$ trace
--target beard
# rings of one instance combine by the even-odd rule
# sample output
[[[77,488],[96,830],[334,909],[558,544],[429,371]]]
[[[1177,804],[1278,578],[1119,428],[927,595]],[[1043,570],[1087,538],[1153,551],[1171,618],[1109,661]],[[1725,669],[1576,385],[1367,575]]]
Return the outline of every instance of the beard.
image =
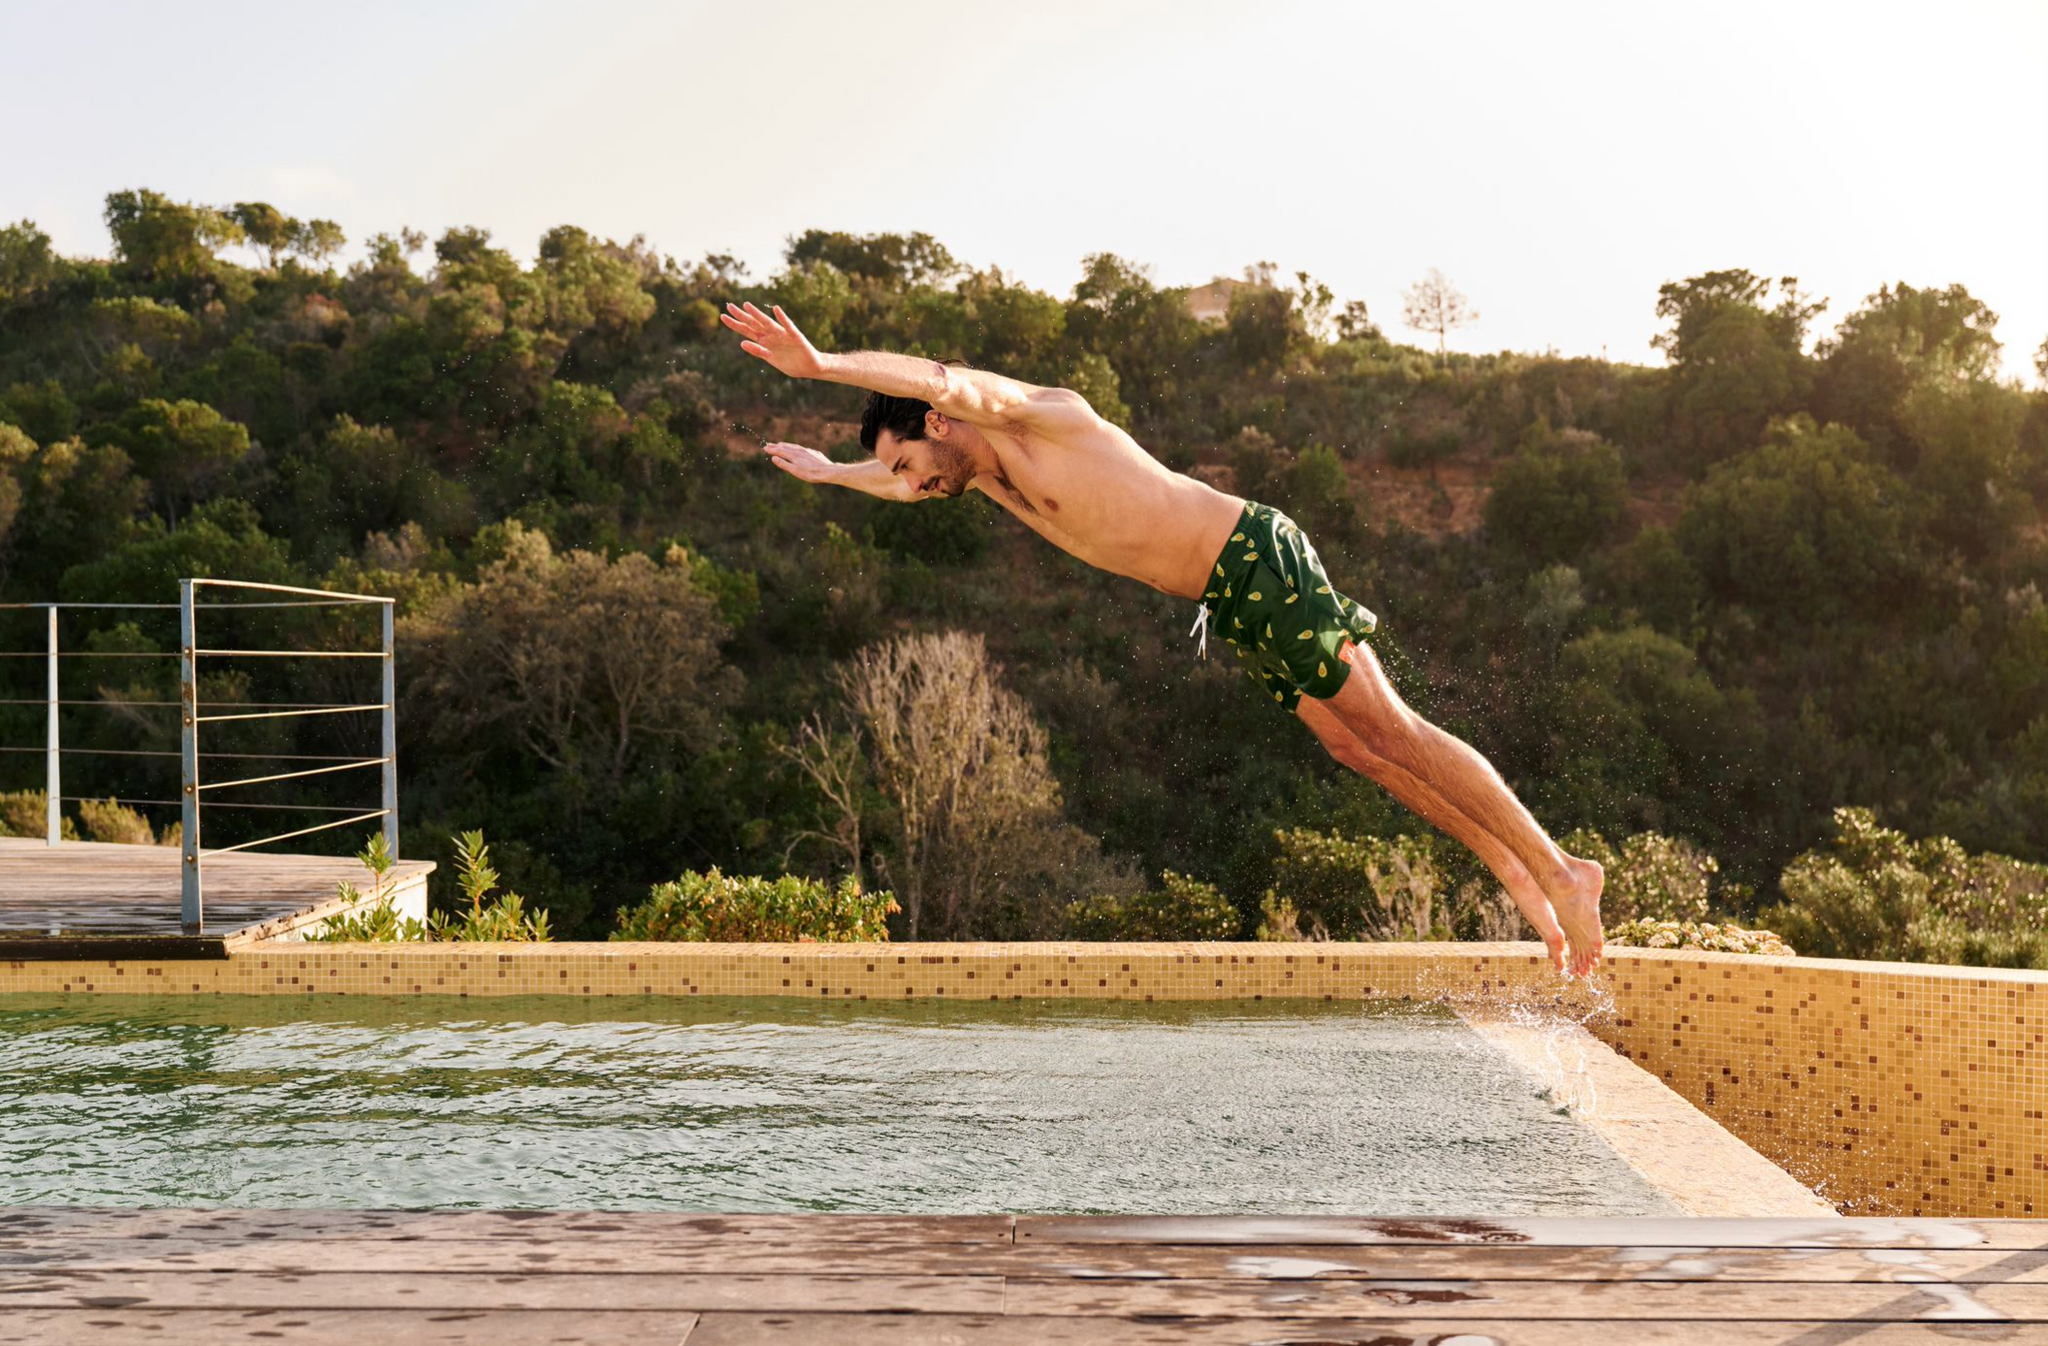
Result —
[[[934,490],[949,497],[956,497],[964,493],[968,483],[975,474],[973,463],[965,451],[952,444],[936,440],[930,442],[933,456],[937,483]]]

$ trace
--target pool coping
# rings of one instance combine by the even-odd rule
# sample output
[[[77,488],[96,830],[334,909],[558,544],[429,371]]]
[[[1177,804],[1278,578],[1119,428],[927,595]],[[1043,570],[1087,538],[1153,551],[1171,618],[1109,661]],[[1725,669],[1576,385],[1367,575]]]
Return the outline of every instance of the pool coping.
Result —
[[[1606,1142],[1642,1179],[1690,1217],[1842,1218],[1837,1209],[1638,1065],[1628,1061],[1578,1023],[1485,1005],[1451,1006],[1475,1033],[1546,1090],[1546,1100],[1562,1107]]]

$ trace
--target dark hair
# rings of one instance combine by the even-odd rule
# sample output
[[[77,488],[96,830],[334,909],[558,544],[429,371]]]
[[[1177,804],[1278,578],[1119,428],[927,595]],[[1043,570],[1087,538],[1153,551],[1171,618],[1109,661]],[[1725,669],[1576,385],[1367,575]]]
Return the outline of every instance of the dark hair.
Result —
[[[871,392],[864,407],[859,438],[864,450],[871,453],[875,450],[880,430],[886,428],[900,440],[921,440],[925,438],[925,415],[932,408],[930,403],[920,399],[888,395],[878,392]],[[945,365],[972,368],[965,360],[956,358],[940,361]]]

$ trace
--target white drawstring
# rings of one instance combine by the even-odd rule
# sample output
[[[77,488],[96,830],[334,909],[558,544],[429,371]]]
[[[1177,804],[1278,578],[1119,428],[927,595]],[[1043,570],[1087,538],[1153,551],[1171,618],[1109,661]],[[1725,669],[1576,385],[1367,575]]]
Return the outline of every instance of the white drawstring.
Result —
[[[1197,619],[1189,634],[1191,638],[1199,630],[1201,636],[1199,648],[1199,654],[1205,661],[1206,657],[1206,627],[1208,612],[1206,600],[1199,605]]]

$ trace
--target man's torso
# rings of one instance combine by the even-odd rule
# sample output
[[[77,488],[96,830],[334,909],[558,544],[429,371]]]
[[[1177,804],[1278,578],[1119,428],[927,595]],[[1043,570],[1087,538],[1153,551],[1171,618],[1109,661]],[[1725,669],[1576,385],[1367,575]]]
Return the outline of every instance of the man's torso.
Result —
[[[1136,579],[1174,596],[1199,600],[1209,570],[1235,525],[1245,501],[1162,465],[1118,427],[1096,419],[1090,428],[1054,436],[1016,422],[980,427],[999,458],[998,473],[978,475],[969,482],[1055,545],[1091,565]]]

